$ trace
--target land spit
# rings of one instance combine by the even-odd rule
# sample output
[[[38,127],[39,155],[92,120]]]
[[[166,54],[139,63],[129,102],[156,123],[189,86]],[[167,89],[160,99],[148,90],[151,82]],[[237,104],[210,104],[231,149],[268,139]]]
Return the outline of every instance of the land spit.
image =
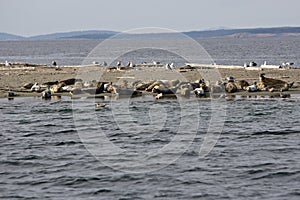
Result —
[[[167,70],[164,68],[144,68],[140,67],[129,70],[109,70],[105,67],[95,66],[76,66],[54,67],[45,66],[41,65],[42,66],[29,66],[7,67],[1,67],[0,72],[0,98],[7,97],[8,90],[11,89],[19,96],[40,96],[40,93],[26,92],[22,89],[23,85],[27,83],[37,83],[41,84],[48,82],[60,81],[73,78],[92,81],[92,80],[104,82],[109,82],[121,84],[125,81],[129,83],[139,80],[145,81],[158,80],[177,80],[193,82],[201,79],[210,80],[211,76],[214,76],[214,79],[218,78],[225,81],[227,76],[233,76],[237,80],[245,80],[251,84],[259,80],[259,74],[263,72],[268,77],[283,80],[289,83],[294,82],[294,86],[286,93],[300,94],[300,69],[271,69],[263,70],[229,69],[197,69],[175,70]],[[264,93],[261,92],[249,93],[250,95],[260,95]],[[248,95],[248,94],[247,92],[239,92],[240,95]],[[61,95],[69,96],[69,93],[65,93]],[[268,94],[265,91],[264,95]]]

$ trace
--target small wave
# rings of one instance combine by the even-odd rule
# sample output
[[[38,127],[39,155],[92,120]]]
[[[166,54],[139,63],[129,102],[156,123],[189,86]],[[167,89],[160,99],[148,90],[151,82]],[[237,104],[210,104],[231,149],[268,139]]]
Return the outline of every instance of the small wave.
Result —
[[[169,133],[170,131],[170,129],[168,128],[164,128],[158,131],[161,133]]]
[[[29,155],[24,157],[20,159],[17,160],[37,160],[43,158],[41,156],[35,155]]]
[[[77,185],[83,183],[90,182],[88,181],[93,180],[88,178],[82,177],[78,177],[80,178],[74,178],[76,179],[70,178],[70,179],[65,181],[64,185]],[[95,180],[100,180],[98,179],[97,179]]]
[[[112,190],[103,188],[104,189],[100,189],[92,193],[94,194],[94,195],[102,193],[107,193],[112,192]]]
[[[29,137],[34,136],[39,134],[37,133],[27,133],[29,134],[24,134],[23,137]]]
[[[271,173],[264,175],[252,178],[252,180],[256,180],[270,178],[277,178],[291,176],[296,175],[300,172],[295,171],[293,172],[279,172]]]
[[[48,113],[46,114],[57,113],[73,113],[74,109],[70,108],[59,108],[61,109],[53,108],[38,108],[31,110],[31,113],[34,114],[43,114]]]
[[[252,169],[254,170],[250,170],[246,172],[251,175],[261,173],[262,173],[266,170],[262,170],[258,169],[259,170]]]
[[[266,130],[268,131],[261,131],[252,133],[251,135],[281,135],[294,134],[298,134],[299,132],[300,131],[292,130],[284,130],[276,131],[272,131]]]
[[[275,113],[273,112],[257,112],[252,115],[254,116],[263,116],[272,115]]]
[[[28,119],[30,120],[20,120],[19,119],[18,124],[23,125],[32,124],[36,124],[44,121],[40,119],[41,120],[37,120],[31,119],[33,120]]]
[[[23,158],[21,159],[15,160],[11,161],[11,160],[0,161],[0,164],[15,166],[30,167],[35,166],[33,167],[40,166],[45,166],[43,165],[45,164],[34,161],[30,162],[30,160],[24,160]]]
[[[46,124],[43,126],[48,127],[53,127],[51,126],[55,127],[58,125],[54,124],[53,124],[49,123],[51,124]]]
[[[55,134],[62,134],[73,133],[77,133],[77,130],[75,129],[65,129],[67,130],[63,130],[55,132]]]
[[[72,113],[73,111],[74,110],[70,108],[66,108],[64,109],[60,109],[59,108],[58,113]]]
[[[63,176],[59,176],[61,177],[57,177],[49,179],[48,182],[53,183],[56,185],[57,185],[74,186],[79,185],[90,182],[91,181],[98,181],[101,179],[94,177],[77,177]]]
[[[110,179],[110,182],[122,182],[135,181],[140,179],[137,177],[132,176],[134,175],[125,174],[120,176],[115,176]]]
[[[182,173],[191,172],[202,171],[206,170],[200,167],[191,167],[193,168],[183,170]]]
[[[142,142],[145,144],[153,144],[157,143],[162,144],[168,143],[171,141],[167,139],[157,138],[156,138]]]
[[[64,146],[67,145],[65,146],[73,145],[81,143],[82,142],[71,141],[68,141],[64,142],[59,142],[53,145],[56,146]]]
[[[269,166],[275,165],[275,163],[272,163],[268,162],[266,163],[262,163],[254,165],[240,166],[241,167],[253,168],[251,169],[256,168],[257,168]]]
[[[16,194],[10,195],[1,195],[0,193],[0,198],[3,199],[40,199],[36,197],[25,197],[22,195],[14,195]]]
[[[116,133],[112,133],[108,134],[108,137],[115,137],[124,136],[124,133],[122,132],[114,132]],[[121,129],[117,129],[115,130],[119,130]]]
[[[67,176],[62,176],[54,178],[53,178],[47,181],[54,184],[55,185],[59,185],[71,187],[79,187],[88,186],[95,183],[99,182],[103,182],[105,179],[106,178],[99,177],[93,176],[95,177],[79,177],[73,176],[75,177]],[[97,190],[93,193],[104,193],[111,192],[111,190],[104,188]],[[123,179],[115,181],[114,179],[106,180],[110,182],[119,182],[123,180]],[[124,180],[124,181],[129,181],[134,179],[127,179],[129,180]]]
[[[290,197],[290,195],[295,196],[300,196],[300,191],[295,191],[288,194]]]

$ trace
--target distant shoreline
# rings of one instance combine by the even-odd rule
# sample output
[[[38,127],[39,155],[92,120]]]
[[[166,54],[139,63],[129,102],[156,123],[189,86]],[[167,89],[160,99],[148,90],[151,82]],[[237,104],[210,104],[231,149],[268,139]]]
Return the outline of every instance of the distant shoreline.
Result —
[[[232,29],[203,30],[197,31],[193,31],[173,33],[153,33],[133,34],[111,31],[95,30],[79,31],[75,31],[58,33],[54,33],[42,35],[38,35],[27,37],[2,32],[0,35],[0,41],[22,41],[27,40],[31,41],[36,40],[66,39],[105,39],[110,38],[119,34],[123,37],[142,37],[146,38],[150,37],[153,38],[160,37],[164,38],[175,37],[179,34],[183,34],[189,37],[194,38],[222,38],[226,37],[230,38],[269,37],[274,37],[278,36],[283,37],[296,37],[300,36],[300,27],[272,27],[270,28],[254,28]]]

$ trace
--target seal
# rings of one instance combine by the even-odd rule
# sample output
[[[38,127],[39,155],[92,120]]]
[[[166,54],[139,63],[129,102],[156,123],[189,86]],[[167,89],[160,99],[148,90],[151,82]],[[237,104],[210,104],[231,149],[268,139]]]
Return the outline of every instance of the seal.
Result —
[[[280,91],[286,91],[293,86],[294,82],[290,83],[288,83],[285,81],[277,79],[271,78],[269,78],[265,77],[265,73],[261,73],[259,76],[259,81],[258,88],[261,90],[269,90],[273,88],[273,90],[276,89]]]
[[[234,82],[228,82],[225,87],[226,92],[231,93],[237,92],[237,87]]]
[[[161,93],[162,95],[169,94],[176,94],[177,88],[178,87],[174,87],[165,89],[160,89],[162,88],[158,85],[157,85],[152,89],[152,93],[156,93],[159,94]]]
[[[34,92],[40,92],[41,88],[41,87],[37,82],[31,87],[31,91]]]
[[[50,99],[51,97],[51,91],[49,87],[47,89],[42,92],[42,98],[45,99]]]

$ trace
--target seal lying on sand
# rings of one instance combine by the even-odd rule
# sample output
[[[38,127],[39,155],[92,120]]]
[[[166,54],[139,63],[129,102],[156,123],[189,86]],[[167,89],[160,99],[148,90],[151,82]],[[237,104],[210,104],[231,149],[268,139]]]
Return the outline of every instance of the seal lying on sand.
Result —
[[[50,82],[46,82],[42,84],[42,86],[46,86],[46,87],[58,84],[58,81],[48,81]]]
[[[228,83],[226,83],[225,88],[226,92],[231,93],[237,92],[238,89],[235,83],[235,78],[231,76],[230,76],[226,78],[228,81]]]
[[[133,87],[137,90],[145,90],[156,81],[143,82],[141,81],[137,81],[133,83]]]
[[[168,88],[166,89],[162,89],[160,86],[156,85],[152,90],[153,93],[157,93],[158,94],[162,93],[163,95],[166,94],[176,94],[177,88],[177,87]]]
[[[23,88],[27,89],[31,89],[34,84],[35,83],[25,83],[23,86]]]
[[[236,82],[236,85],[239,90],[247,90],[247,87],[251,85],[246,81],[244,80],[240,80]]]
[[[146,88],[146,91],[151,91],[155,88],[154,87],[158,86],[161,88],[159,89],[166,88],[177,88],[182,84],[184,84],[178,80],[157,80],[159,81],[155,81]]]
[[[107,84],[107,82],[98,82],[96,87],[95,94],[100,94],[104,92],[105,88],[105,84]]]
[[[52,93],[64,92],[63,91],[63,87],[66,86],[64,82],[60,82],[62,83],[58,83],[56,86],[56,84],[51,86],[50,89]]]
[[[267,78],[264,73],[261,73],[259,76],[259,81],[258,88],[262,90],[271,89],[273,88],[274,89],[272,90],[277,89],[281,91],[286,91],[293,86],[294,82],[290,83],[290,84],[285,81],[280,80],[271,78]]]
[[[226,92],[231,93],[237,92],[237,86],[234,84],[236,83],[230,82],[226,84],[225,88]]]
[[[34,92],[40,92],[41,88],[41,87],[37,82],[31,87],[31,91]]]
[[[200,83],[200,87],[199,88],[195,88],[194,92],[197,98],[198,97],[208,97],[209,95],[209,89],[204,82],[202,83]]]
[[[250,85],[246,87],[246,91],[251,92],[256,92],[257,90],[257,84],[255,81],[253,85]]]
[[[145,90],[148,91],[153,91],[154,87],[158,86],[161,87],[161,85],[164,85],[162,81],[156,81],[154,82],[148,86]]]
[[[72,78],[68,79],[60,81],[60,83],[64,83],[66,85],[74,85],[76,81],[77,82],[82,82],[82,80],[80,79],[79,79]]]

